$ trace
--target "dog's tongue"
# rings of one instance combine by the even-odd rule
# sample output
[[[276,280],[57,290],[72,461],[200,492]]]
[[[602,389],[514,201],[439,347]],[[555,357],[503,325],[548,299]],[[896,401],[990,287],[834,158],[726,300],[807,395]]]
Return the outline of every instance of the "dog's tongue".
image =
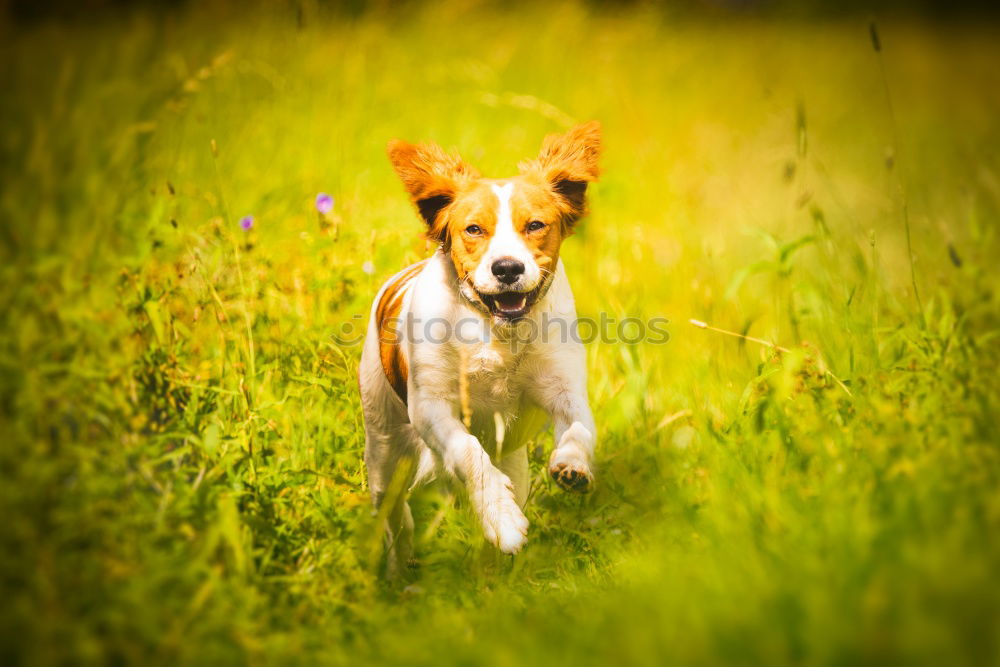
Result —
[[[495,297],[498,308],[502,312],[517,312],[524,308],[526,301],[526,294],[520,293],[507,292],[499,294]]]

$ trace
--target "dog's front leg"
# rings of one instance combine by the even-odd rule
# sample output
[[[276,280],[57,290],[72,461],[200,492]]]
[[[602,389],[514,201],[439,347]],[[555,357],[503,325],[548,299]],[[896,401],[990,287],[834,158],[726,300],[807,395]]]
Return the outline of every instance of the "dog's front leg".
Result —
[[[586,492],[592,489],[594,478],[592,471],[592,463],[596,440],[596,429],[587,398],[585,369],[582,349],[550,359],[539,366],[540,372],[533,386],[533,398],[553,418],[555,447],[550,458],[549,471],[552,478],[565,490],[577,492]]]
[[[422,396],[418,393],[410,401],[411,421],[426,443],[440,454],[445,469],[461,481],[467,489],[473,508],[480,520],[487,540],[506,553],[517,553],[526,541],[528,522],[516,500],[512,483],[508,476],[495,467],[478,440],[467,431],[463,423],[458,419],[456,406],[445,398],[434,396]]]
[[[577,492],[586,492],[591,490],[594,478],[591,468],[595,443],[595,428],[592,415],[585,398],[573,397],[567,401],[569,409],[552,411],[556,446],[550,458],[549,471],[554,480],[564,489]]]

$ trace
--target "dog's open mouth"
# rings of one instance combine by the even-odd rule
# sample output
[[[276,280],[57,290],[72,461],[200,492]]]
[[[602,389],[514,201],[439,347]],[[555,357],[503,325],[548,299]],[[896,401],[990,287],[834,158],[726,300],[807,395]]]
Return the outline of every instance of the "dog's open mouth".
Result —
[[[506,292],[495,294],[478,294],[494,316],[512,320],[520,318],[527,314],[537,295],[537,289],[526,292]]]

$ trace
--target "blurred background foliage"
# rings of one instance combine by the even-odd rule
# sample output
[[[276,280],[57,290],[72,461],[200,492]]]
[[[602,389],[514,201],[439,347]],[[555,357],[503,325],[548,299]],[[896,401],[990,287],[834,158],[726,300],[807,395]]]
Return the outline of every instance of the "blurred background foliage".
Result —
[[[997,664],[1000,629],[1000,479],[997,374],[996,224],[1000,210],[1000,43],[991,14],[970,4],[937,5],[788,3],[484,3],[458,0],[446,3],[8,3],[0,32],[5,96],[0,101],[0,517],[0,655],[6,664],[283,662],[538,663]],[[543,470],[547,438],[533,450],[530,546],[514,559],[482,547],[477,523],[441,489],[417,498],[419,570],[398,585],[380,579],[380,542],[365,488],[356,371],[359,347],[336,342],[359,332],[380,280],[431,251],[383,153],[390,137],[437,141],[492,175],[507,175],[551,133],[594,117],[605,126],[604,178],[592,191],[592,213],[562,251],[582,315],[671,319],[669,344],[590,344],[591,398],[600,427],[599,489],[583,499],[554,490]],[[687,324],[692,318],[782,345],[785,352]],[[336,199],[325,217],[313,208],[319,191]],[[872,49],[871,17],[881,18],[880,53]]]

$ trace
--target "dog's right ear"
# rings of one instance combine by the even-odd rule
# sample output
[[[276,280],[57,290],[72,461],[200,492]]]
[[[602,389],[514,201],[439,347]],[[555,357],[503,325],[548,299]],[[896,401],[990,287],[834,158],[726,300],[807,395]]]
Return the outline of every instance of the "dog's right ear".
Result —
[[[479,177],[479,173],[456,155],[450,155],[435,144],[412,144],[398,139],[388,143],[387,152],[393,166],[427,226],[427,237],[442,244],[447,244],[447,226],[444,221],[444,211],[462,187]]]

